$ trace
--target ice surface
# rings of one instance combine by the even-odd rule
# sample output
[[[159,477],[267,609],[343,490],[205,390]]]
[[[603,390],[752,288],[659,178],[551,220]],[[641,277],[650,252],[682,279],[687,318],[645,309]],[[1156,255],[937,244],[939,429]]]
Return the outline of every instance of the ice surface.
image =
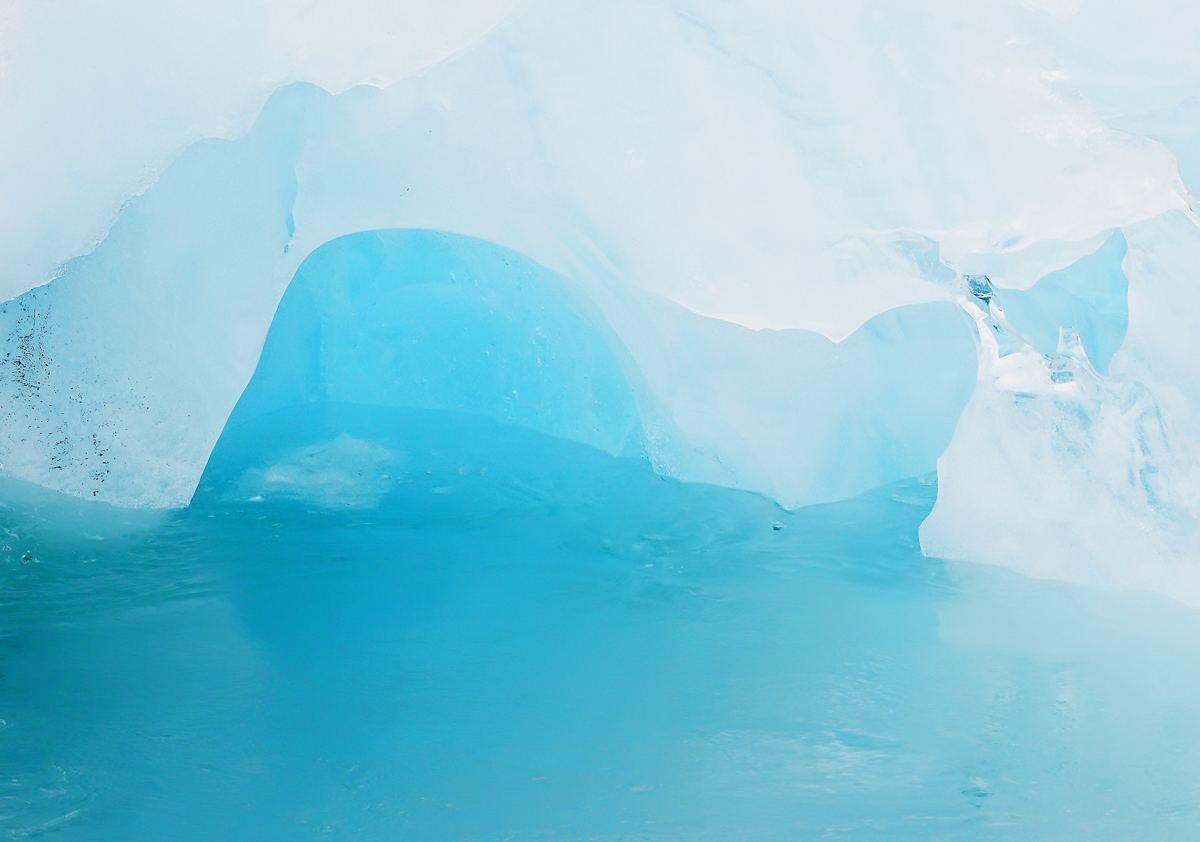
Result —
[[[900,229],[915,229],[945,243],[952,257],[1049,239],[1076,240],[1186,204],[1176,185],[1174,159],[1162,146],[1104,123],[1130,102],[1164,110],[1184,100],[1197,78],[1186,37],[1191,11],[1167,2],[1146,3],[1134,22],[1117,3],[1051,4],[845,3],[819,10],[787,3],[663,2],[533,3],[475,0],[450,3],[218,3],[185,9],[126,3],[7,4],[6,70],[0,88],[8,118],[0,154],[6,197],[2,251],[13,255],[0,294],[9,298],[51,277],[58,262],[91,249],[125,201],[152,183],[175,154],[201,135],[238,136],[278,84],[308,80],[337,93],[361,83],[392,86],[387,109],[358,123],[393,132],[353,138],[359,164],[391,162],[377,189],[416,192],[406,203],[363,201],[361,181],[341,178],[340,191],[369,221],[336,209],[349,231],[318,225],[322,207],[311,208],[309,248],[353,230],[412,226],[453,230],[499,242],[561,271],[550,250],[564,229],[627,269],[635,281],[703,313],[728,315],[751,326],[809,327],[839,339],[881,309],[938,294],[872,247]],[[424,167],[420,136],[445,167]]]
[[[656,398],[664,405],[685,447],[672,440],[650,442],[659,470],[677,477],[761,491],[788,507],[845,498],[875,486],[927,472],[950,440],[955,421],[972,391],[975,363],[967,319],[949,302],[899,307],[875,317],[839,344],[810,331],[756,331],[697,315],[677,305],[647,300],[642,329],[628,332],[628,344]]]
[[[307,98],[328,98],[312,88],[272,100],[254,129],[237,142],[211,140],[192,145],[150,189],[129,203],[103,243],[94,251],[65,265],[55,281],[0,306],[3,351],[0,360],[0,463],[6,473],[69,492],[128,505],[184,505],[229,413],[253,371],[265,331],[288,279],[273,280],[289,237],[289,215],[297,186],[294,169]]]
[[[433,231],[374,231],[341,237],[316,250],[301,266],[279,306],[256,371],[228,422],[231,428],[273,411],[321,401],[470,412],[594,446],[612,453],[643,453],[643,437],[633,392],[605,338],[556,276],[521,256],[481,241]]]
[[[1047,275],[1028,291],[1012,290],[1002,293],[1000,300],[1007,321],[1025,336],[1039,353],[1049,354],[1057,350],[1061,327],[1069,327],[1078,334],[1090,363],[1102,374],[1107,374],[1110,361],[1124,339],[1128,324],[1128,282],[1121,267],[1126,251],[1125,237],[1118,231],[1113,233],[1099,250],[1064,269]]]
[[[127,200],[147,189],[182,150],[203,137],[234,137],[243,134],[276,87],[304,80],[338,93],[359,83],[385,85],[436,63],[473,43],[516,7],[512,0],[451,0],[381,3],[364,0],[213,0],[200,4],[166,4],[143,0],[69,0],[48,4],[6,0],[0,4],[0,114],[0,254],[4,254],[0,299],[8,299],[50,279],[60,263],[91,251],[107,232]]]
[[[973,385],[973,350],[962,314],[949,303],[902,308],[877,317],[839,345],[808,331],[754,331],[694,314],[648,295],[623,314],[624,345],[597,313],[570,294],[566,281],[520,256],[485,242],[437,232],[384,230],[340,237],[314,252],[302,265],[278,309],[254,376],[229,420],[231,428],[274,410],[320,402],[457,410],[474,413],[619,453],[648,455],[667,475],[765,491],[788,505],[847,497],[877,485],[928,471],[944,448]]]
[[[763,491],[790,505],[831,500],[932,469],[971,390],[974,355],[967,322],[950,301],[916,305],[879,314],[840,344],[804,330],[758,331],[697,315],[648,293],[627,289],[612,268],[560,275],[491,243],[430,232],[359,234],[334,239],[310,254],[274,316],[296,258],[297,158],[315,131],[331,131],[382,96],[353,92],[336,99],[310,86],[291,86],[273,98],[249,135],[235,142],[211,141],[189,149],[151,189],[131,203],[102,247],[67,266],[61,278],[0,307],[5,339],[0,463],[9,475],[123,505],[185,505],[263,349],[262,378],[291,377],[304,366],[320,368],[326,398],[372,404],[457,409],[482,413],[611,450],[640,449],[666,474]],[[325,344],[318,355],[314,339],[262,339],[274,317],[278,333],[317,331]],[[313,282],[324,292],[319,315],[297,315]],[[936,260],[925,243],[924,271],[944,285]],[[262,396],[259,382],[244,399],[246,405],[283,398]],[[341,288],[365,297],[358,304],[340,303]]]

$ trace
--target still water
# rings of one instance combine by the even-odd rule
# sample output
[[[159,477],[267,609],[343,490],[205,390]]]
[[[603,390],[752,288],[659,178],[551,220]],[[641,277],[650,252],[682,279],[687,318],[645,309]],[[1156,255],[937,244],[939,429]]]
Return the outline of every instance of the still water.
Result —
[[[646,463],[462,414],[343,407],[315,416],[260,420],[257,428],[223,438],[192,506],[176,512],[130,513],[9,483],[0,496],[0,838],[74,840],[788,840],[1200,839],[1200,623],[1195,612],[1149,595],[1101,593],[921,556],[916,534],[937,493],[928,476],[881,488],[854,500],[786,512],[758,495],[660,478]]]

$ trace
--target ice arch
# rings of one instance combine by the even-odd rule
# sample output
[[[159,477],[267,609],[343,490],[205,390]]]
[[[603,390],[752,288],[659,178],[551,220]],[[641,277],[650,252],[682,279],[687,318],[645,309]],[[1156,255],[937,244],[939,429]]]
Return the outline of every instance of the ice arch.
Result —
[[[342,236],[315,250],[300,267],[279,305],[254,374],[226,425],[235,428],[269,412],[323,402],[446,410],[474,413],[615,453],[641,452],[641,425],[631,389],[599,325],[549,270],[505,248],[466,236],[426,230],[380,230]]]
[[[209,462],[200,491],[256,500],[261,494],[298,494],[313,503],[335,505],[378,502],[399,464],[395,452],[424,446],[432,425],[462,425],[464,453],[503,448],[510,435],[442,414],[389,413],[390,409],[432,410],[485,418],[617,454],[651,458],[661,472],[682,479],[758,490],[788,507],[848,497],[882,483],[927,472],[945,447],[973,384],[974,354],[963,314],[948,302],[902,307],[878,315],[840,344],[807,330],[756,331],[696,314],[650,295],[613,314],[621,337],[598,310],[569,290],[569,281],[515,252],[484,240],[431,230],[391,229],[348,234],[320,246],[301,264],[275,315],[254,374],[233,411]]]
[[[641,286],[633,269],[588,251],[559,222],[587,231],[590,222],[566,213],[543,176],[510,175],[504,160],[465,169],[440,158],[452,138],[481,137],[481,122],[443,138],[402,108],[402,135],[348,119],[363,109],[385,107],[386,92],[353,91],[336,98],[310,86],[288,86],[273,97],[249,134],[236,141],[204,141],[186,150],[152,187],[129,203],[103,243],[48,284],[0,305],[0,473],[68,493],[131,507],[186,506],[236,403],[252,377],[280,299],[306,257],[340,237],[367,230],[438,229],[473,235],[480,250],[495,249],[555,287],[609,347],[633,395],[648,455],[663,475],[758,491],[789,507],[852,496],[880,484],[932,470],[975,383],[975,354],[968,321],[949,300],[883,308],[839,343],[811,329],[758,330],[699,314]],[[525,402],[490,417],[615,451],[636,439],[621,422],[590,423],[568,406],[534,411],[533,392],[513,386]],[[829,281],[816,252],[800,252],[786,262],[797,270],[796,293],[820,291]],[[335,154],[328,166],[313,133],[374,145],[353,168]],[[479,408],[466,399],[442,404],[410,382],[407,405]],[[389,174],[396,161],[408,162],[414,188],[396,187]],[[518,223],[530,238],[478,223],[484,217],[498,224]],[[862,266],[863,280],[884,287],[891,276]],[[933,282],[945,286],[946,267],[933,257]],[[529,149],[504,159],[542,160]],[[509,194],[533,189],[518,207]],[[473,147],[454,160],[478,160]],[[754,256],[750,241],[737,253]]]
[[[633,392],[612,348],[616,341],[603,322],[568,290],[564,279],[517,253],[480,239],[432,230],[393,229],[360,232],[336,238],[313,251],[298,269],[276,311],[254,373],[236,405],[209,460],[197,496],[249,501],[293,499],[324,508],[375,507],[392,490],[413,494],[412,480],[438,471],[430,490],[469,492],[460,475],[486,472],[489,465],[521,476],[504,484],[530,490],[529,460],[521,451],[538,445],[516,427],[555,437],[561,464],[546,467],[559,480],[581,456],[565,442],[577,442],[614,455],[643,455],[643,434]],[[418,495],[401,506],[409,511],[429,504]]]

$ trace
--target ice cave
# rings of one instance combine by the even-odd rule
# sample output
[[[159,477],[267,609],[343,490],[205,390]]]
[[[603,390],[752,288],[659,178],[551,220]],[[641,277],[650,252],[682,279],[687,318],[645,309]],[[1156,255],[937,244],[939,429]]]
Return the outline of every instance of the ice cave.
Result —
[[[1197,840],[1200,829],[1200,198],[1200,6],[1172,0],[848,0],[838,3],[731,0],[65,0],[0,2],[0,839],[75,842],[496,842],[594,840],[664,842]]]

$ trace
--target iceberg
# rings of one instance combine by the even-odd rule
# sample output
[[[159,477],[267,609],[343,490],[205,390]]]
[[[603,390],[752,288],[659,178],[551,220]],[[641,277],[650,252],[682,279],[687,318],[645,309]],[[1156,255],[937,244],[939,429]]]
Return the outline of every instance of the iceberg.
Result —
[[[417,232],[410,267],[384,243],[375,257],[369,231],[327,239],[298,262],[303,219],[297,161],[323,119],[335,127],[380,96],[354,91],[335,99],[311,86],[291,86],[274,96],[250,133],[236,142],[204,142],[185,153],[148,192],[133,200],[99,249],[68,264],[57,279],[3,305],[6,377],[0,381],[6,420],[0,439],[0,461],[9,475],[118,505],[178,507],[188,502],[217,440],[259,361],[281,354],[301,366],[304,351],[267,342],[268,328],[305,331],[291,316],[304,289],[335,254],[367,265],[347,276],[368,294],[402,282],[415,298],[359,305],[391,307],[393,318],[383,336],[362,334],[381,328],[325,314],[327,340],[342,330],[344,341],[395,347],[399,332],[421,328],[429,335],[398,362],[443,389],[456,389],[473,377],[515,378],[502,397],[515,406],[507,420],[618,451],[630,428],[644,426],[641,448],[668,475],[763,491],[789,506],[837,499],[932,469],[971,390],[974,353],[968,323],[949,300],[903,305],[876,315],[839,343],[805,328],[755,330],[691,311],[650,291],[624,286],[614,268],[601,264],[566,275],[544,267],[514,268],[530,259],[510,252],[463,271],[463,284],[435,287],[486,245],[453,238],[444,257]],[[600,380],[632,402],[619,421],[546,420],[569,412],[566,401],[587,402],[571,359],[612,356]],[[495,413],[500,396],[383,395],[371,388],[358,402]],[[442,292],[477,310],[496,294],[510,297],[510,313],[489,314],[507,334],[486,335],[439,312],[448,302]],[[947,299],[945,268],[902,240],[885,253]],[[517,375],[530,359],[517,343],[544,340],[561,365]],[[467,331],[466,342],[501,343],[495,360],[447,345],[465,340],[449,331]],[[327,357],[322,359],[365,384],[376,370]],[[535,325],[533,313],[551,305],[575,310]],[[867,450],[847,460],[837,450],[851,443]],[[586,425],[616,425],[606,433],[584,434]],[[861,426],[854,438],[841,434],[845,423]],[[361,393],[350,380],[332,389]],[[888,418],[869,408],[888,406]]]
[[[113,3],[40,6],[19,0],[5,9],[0,48],[0,697],[0,829],[7,838],[128,839],[952,839],[1193,838],[1199,679],[1191,650],[1200,602],[1200,286],[1199,75],[1192,36],[1200,11],[1154,0],[1135,15],[1105,0],[801,4],[682,0],[224,3],[194,9]]]

